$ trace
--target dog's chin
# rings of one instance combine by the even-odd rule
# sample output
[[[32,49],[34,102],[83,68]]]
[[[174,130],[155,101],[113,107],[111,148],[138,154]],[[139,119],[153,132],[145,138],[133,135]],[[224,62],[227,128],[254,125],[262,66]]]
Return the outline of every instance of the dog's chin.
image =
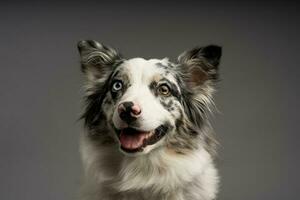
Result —
[[[148,153],[150,149],[148,147],[152,146],[162,139],[165,134],[166,134],[168,130],[168,126],[164,125],[160,125],[160,126],[152,130],[148,131],[137,129],[130,127],[119,130],[117,128],[117,135],[119,140],[120,146],[121,151],[127,155],[139,155]]]

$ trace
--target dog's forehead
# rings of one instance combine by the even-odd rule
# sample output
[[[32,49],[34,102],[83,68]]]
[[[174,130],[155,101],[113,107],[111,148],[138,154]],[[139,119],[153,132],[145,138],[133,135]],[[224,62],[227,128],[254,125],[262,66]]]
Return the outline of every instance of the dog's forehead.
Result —
[[[141,82],[145,83],[153,81],[153,79],[157,78],[162,77],[170,79],[173,79],[170,72],[173,70],[172,65],[167,58],[161,59],[151,59],[147,60],[143,58],[131,58],[133,59],[126,60],[122,65],[122,71],[128,75],[129,79],[133,82]]]

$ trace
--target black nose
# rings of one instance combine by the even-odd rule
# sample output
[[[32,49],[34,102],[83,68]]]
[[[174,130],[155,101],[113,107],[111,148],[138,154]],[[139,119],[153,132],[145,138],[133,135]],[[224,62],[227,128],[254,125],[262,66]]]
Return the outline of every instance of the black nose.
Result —
[[[141,112],[141,110],[139,106],[133,102],[124,102],[119,105],[118,110],[119,115],[122,120],[129,124],[130,123],[134,122],[140,116]]]

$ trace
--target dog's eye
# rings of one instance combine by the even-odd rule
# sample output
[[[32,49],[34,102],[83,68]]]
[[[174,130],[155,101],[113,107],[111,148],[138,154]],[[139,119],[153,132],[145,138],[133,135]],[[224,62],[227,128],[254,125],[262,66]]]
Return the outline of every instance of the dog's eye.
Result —
[[[111,88],[113,92],[116,92],[122,89],[123,87],[123,83],[121,82],[123,81],[117,80],[112,84],[112,88]]]
[[[170,89],[168,85],[164,84],[160,85],[158,88],[158,92],[160,95],[167,96],[170,94]]]

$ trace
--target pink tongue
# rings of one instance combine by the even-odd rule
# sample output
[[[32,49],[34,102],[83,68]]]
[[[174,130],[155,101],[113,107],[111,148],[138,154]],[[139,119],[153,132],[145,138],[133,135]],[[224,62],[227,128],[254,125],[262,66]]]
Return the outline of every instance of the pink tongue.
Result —
[[[142,146],[143,145],[143,141],[147,134],[147,132],[131,133],[126,133],[122,130],[120,134],[120,140],[122,147],[123,147],[127,149],[136,149]]]

